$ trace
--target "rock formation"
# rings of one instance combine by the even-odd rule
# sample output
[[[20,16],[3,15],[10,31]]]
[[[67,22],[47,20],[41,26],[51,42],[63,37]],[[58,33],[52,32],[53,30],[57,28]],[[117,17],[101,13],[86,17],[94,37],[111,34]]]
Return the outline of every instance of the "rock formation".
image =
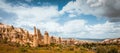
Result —
[[[49,35],[47,31],[45,31],[44,36],[44,44],[50,44],[50,39]]]
[[[49,36],[49,34],[46,30],[43,37],[40,31],[40,30],[35,27],[34,28],[34,34],[30,34],[29,31],[26,30],[21,28],[17,28],[9,25],[7,25],[0,23],[0,41],[3,40],[7,40],[5,41],[10,42],[19,43],[21,45],[27,46],[29,43],[29,46],[34,47],[36,47],[40,45],[50,45],[51,43],[60,44],[71,45],[78,44],[93,43],[93,42],[88,41],[90,42],[86,41],[76,40],[72,38],[67,39],[63,39],[60,37]],[[117,39],[107,39],[99,43],[104,44],[120,44],[120,38],[115,38]]]
[[[113,39],[106,39],[103,41],[99,43],[106,44],[119,44],[120,46],[120,38],[115,38]]]
[[[37,31],[36,27],[34,27],[34,31],[33,42],[33,47],[37,47],[38,45],[38,38]]]

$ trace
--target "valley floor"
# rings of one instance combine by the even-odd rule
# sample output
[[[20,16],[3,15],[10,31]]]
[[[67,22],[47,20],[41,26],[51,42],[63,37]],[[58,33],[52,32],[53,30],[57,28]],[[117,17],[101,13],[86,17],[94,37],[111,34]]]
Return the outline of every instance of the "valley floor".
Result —
[[[6,43],[0,42],[0,53],[120,53],[120,45],[96,45],[98,46],[94,45],[83,45],[71,46],[67,46],[57,45],[53,44],[48,46],[42,46],[34,48],[33,47],[25,46],[19,46],[19,44],[13,43]]]

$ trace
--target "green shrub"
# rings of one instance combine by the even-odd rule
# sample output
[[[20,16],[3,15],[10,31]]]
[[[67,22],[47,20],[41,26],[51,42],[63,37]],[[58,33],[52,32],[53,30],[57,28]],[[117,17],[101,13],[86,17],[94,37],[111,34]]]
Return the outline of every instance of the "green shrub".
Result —
[[[26,43],[26,47],[30,48],[28,47],[30,47],[30,43]]]

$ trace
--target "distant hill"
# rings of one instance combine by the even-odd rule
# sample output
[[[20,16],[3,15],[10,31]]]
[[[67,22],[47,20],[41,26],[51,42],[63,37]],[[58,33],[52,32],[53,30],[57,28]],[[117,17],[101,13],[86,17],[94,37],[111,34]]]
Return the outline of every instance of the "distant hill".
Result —
[[[115,38],[113,39],[106,39],[101,42],[101,43],[110,44],[120,44],[120,38]]]

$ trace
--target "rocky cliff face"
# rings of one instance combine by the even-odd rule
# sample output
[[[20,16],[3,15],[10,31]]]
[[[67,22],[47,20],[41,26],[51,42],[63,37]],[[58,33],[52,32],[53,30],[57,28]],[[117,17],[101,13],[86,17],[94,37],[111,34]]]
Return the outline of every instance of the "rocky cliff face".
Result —
[[[9,42],[15,42],[15,43],[19,43],[20,45],[25,45],[25,46],[29,44],[31,47],[37,47],[38,45],[49,44],[52,43],[53,40],[50,40],[50,37],[47,31],[46,30],[43,37],[41,33],[40,30],[35,27],[34,27],[34,34],[31,34],[28,31],[21,28],[17,28],[9,25],[7,25],[0,23],[0,40],[5,40]],[[59,41],[56,41],[54,43],[59,43],[60,44],[61,43],[61,38],[57,39],[56,37],[55,40],[59,40]],[[60,39],[60,40],[59,40]]]
[[[38,32],[35,32],[35,34],[30,34],[28,31],[21,28],[15,28],[16,27],[10,26],[10,25],[5,25],[5,24],[0,23],[0,38],[1,40],[5,40],[10,42],[15,42],[15,43],[18,43],[22,45],[27,45],[27,44],[30,44],[30,46],[36,47],[38,44],[37,43],[39,43],[37,42],[39,38],[39,37],[41,38],[41,34],[39,30],[34,30]],[[40,36],[38,37],[38,36]],[[36,42],[37,42],[37,43]]]

